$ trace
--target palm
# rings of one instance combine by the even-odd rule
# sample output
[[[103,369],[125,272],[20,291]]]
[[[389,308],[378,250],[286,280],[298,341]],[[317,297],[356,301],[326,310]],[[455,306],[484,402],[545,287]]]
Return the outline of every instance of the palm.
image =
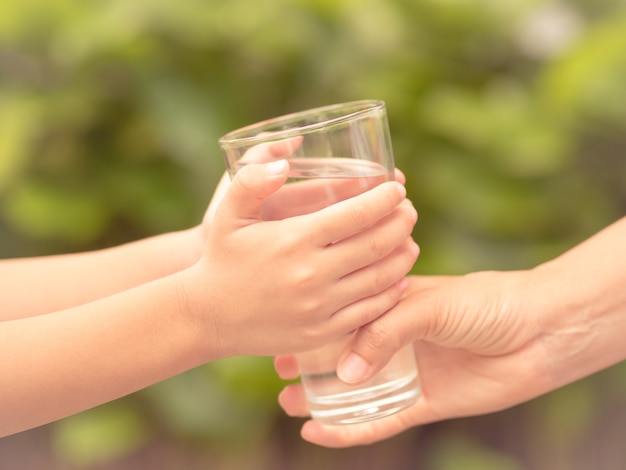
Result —
[[[416,424],[455,417],[491,412],[502,409],[530,398],[535,395],[535,390],[529,390],[521,385],[527,378],[536,376],[537,372],[532,365],[539,362],[531,358],[541,352],[535,347],[530,347],[500,356],[486,356],[459,349],[452,349],[427,343],[415,343],[416,356],[421,373],[422,403],[411,412]]]

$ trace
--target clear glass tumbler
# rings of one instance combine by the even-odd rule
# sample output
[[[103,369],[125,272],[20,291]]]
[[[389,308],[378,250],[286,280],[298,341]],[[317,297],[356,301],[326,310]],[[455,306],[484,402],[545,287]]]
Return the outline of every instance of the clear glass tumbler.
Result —
[[[248,163],[287,159],[290,166],[290,178],[284,186],[264,201],[261,215],[268,221],[309,213],[366,191],[383,182],[394,179],[394,162],[385,103],[377,100],[365,100],[327,106],[278,117],[233,131],[220,138],[219,142],[224,154],[228,171],[231,177],[243,166]],[[347,339],[297,355],[302,383],[305,389],[312,418],[326,424],[344,424],[364,422],[394,413],[414,403],[419,395],[418,375],[412,346],[408,345],[398,352],[382,371],[366,383],[350,386],[337,377],[336,372],[339,355],[345,346]]]

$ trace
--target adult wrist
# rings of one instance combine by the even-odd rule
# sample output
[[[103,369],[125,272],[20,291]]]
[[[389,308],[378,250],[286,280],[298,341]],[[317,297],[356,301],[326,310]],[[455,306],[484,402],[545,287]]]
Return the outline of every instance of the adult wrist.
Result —
[[[620,308],[614,300],[616,292],[611,284],[611,279],[597,279],[587,267],[574,264],[572,256],[563,256],[543,264],[534,269],[536,291],[533,295],[540,325],[543,350],[552,390],[599,371],[626,358],[626,345],[623,340],[623,334],[626,329],[626,310]]]

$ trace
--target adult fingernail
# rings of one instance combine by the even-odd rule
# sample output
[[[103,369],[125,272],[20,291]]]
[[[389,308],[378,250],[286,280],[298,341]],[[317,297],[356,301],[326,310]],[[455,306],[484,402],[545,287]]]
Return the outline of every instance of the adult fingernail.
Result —
[[[366,378],[370,368],[370,365],[360,356],[355,353],[351,353],[338,365],[337,376],[343,381],[349,384],[356,383]]]

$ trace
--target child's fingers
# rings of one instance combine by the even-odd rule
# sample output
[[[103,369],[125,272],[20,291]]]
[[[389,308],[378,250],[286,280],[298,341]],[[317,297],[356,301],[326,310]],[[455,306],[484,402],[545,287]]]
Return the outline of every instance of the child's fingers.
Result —
[[[350,199],[339,202],[317,212],[309,215],[311,226],[315,228],[313,235],[313,242],[317,245],[323,247],[348,237],[371,226],[390,213],[405,199],[406,193],[404,186],[396,182],[385,182],[374,188]]]

